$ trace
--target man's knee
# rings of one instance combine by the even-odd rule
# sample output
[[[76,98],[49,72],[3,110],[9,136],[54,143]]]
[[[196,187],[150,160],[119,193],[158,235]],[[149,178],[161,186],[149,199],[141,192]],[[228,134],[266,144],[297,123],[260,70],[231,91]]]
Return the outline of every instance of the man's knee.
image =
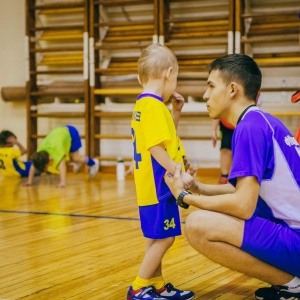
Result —
[[[185,227],[185,233],[188,240],[192,246],[195,245],[199,246],[203,245],[208,242],[224,242],[240,247],[242,241],[244,229],[244,221],[234,217],[221,213],[203,210],[193,212],[187,217]]]
[[[209,227],[211,226],[211,219],[210,212],[204,210],[201,210],[193,212],[187,217],[185,224],[185,234],[190,243],[192,244],[195,242],[199,243],[200,242],[205,239],[207,239],[209,231]]]

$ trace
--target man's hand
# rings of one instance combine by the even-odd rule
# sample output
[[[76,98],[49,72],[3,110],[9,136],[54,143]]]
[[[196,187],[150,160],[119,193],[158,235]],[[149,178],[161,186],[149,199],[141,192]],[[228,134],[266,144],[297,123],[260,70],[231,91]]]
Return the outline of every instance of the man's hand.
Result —
[[[177,199],[179,195],[185,188],[185,184],[181,176],[181,170],[182,166],[181,163],[178,163],[175,168],[175,172],[173,177],[172,174],[171,174],[167,172],[166,173],[164,177],[166,183],[170,189],[175,198]]]
[[[181,178],[184,184],[184,189],[188,190],[189,189],[193,188],[194,184],[195,184],[194,181],[194,177],[188,172],[182,172],[181,174]]]

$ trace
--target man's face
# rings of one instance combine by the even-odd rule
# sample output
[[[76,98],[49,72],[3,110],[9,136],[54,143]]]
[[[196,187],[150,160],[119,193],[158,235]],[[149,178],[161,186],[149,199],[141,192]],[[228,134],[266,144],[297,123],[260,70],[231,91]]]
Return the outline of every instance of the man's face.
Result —
[[[229,107],[230,103],[229,99],[230,91],[230,85],[226,86],[218,70],[216,71],[212,71],[209,76],[207,82],[207,89],[203,96],[203,98],[206,102],[207,109],[209,114],[209,117],[213,119],[218,119],[224,116]]]

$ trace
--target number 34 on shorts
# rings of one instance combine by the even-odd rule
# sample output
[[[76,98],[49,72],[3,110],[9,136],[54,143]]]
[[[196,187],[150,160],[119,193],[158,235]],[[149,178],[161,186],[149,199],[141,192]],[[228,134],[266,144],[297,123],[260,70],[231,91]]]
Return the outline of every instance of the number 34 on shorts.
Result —
[[[167,229],[173,228],[173,230],[176,226],[174,218],[170,219],[172,220],[167,219],[164,221],[165,225],[164,230],[169,230]]]

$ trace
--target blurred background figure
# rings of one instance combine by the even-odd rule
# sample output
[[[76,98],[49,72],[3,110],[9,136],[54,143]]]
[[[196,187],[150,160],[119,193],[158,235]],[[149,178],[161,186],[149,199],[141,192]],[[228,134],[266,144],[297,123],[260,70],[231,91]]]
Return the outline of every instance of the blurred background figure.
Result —
[[[220,133],[220,138],[221,142],[220,149],[220,169],[221,173],[218,184],[226,184],[228,181],[228,176],[230,171],[232,160],[232,154],[231,147],[232,137],[234,129],[234,126],[233,126],[224,119],[217,120],[219,119],[212,121],[212,141],[213,147],[216,147],[217,142],[218,138],[218,130]]]

